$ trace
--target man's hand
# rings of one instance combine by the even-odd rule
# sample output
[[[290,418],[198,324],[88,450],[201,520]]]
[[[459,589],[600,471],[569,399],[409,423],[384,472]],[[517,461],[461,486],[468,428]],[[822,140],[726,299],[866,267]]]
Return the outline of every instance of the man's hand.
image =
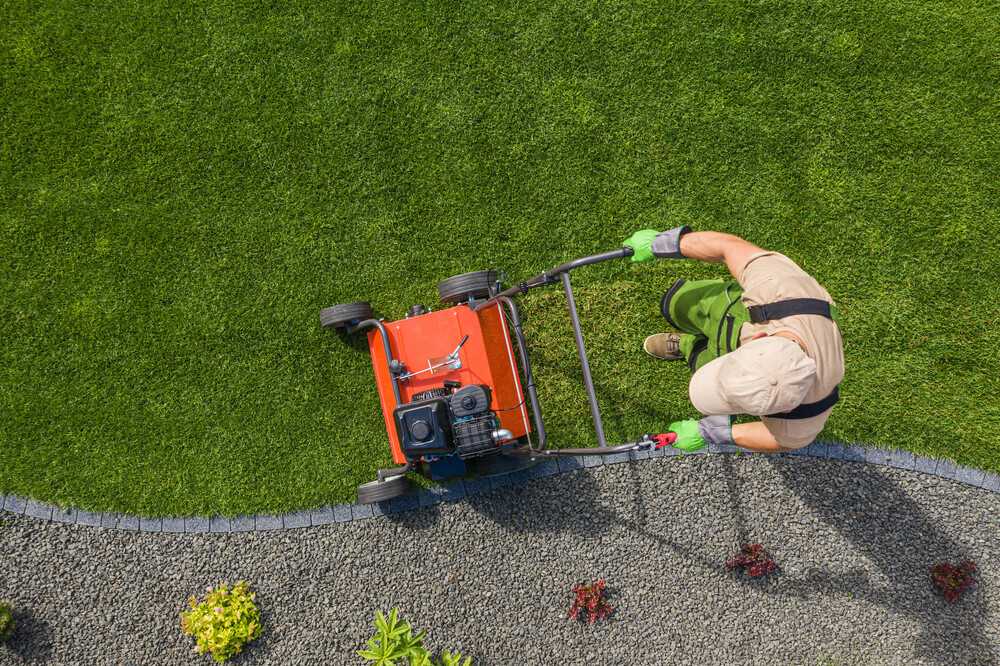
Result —
[[[673,447],[689,453],[696,452],[704,447],[706,443],[699,431],[698,425],[698,421],[691,419],[671,423],[666,430],[677,434],[677,440],[673,443]]]
[[[639,230],[623,242],[624,246],[630,247],[635,251],[630,261],[637,262],[642,262],[657,258],[685,258],[680,249],[680,241],[682,236],[691,230],[686,226],[681,226],[661,232],[651,229]]]
[[[631,262],[642,262],[651,260],[655,257],[652,252],[652,242],[659,232],[652,229],[645,229],[634,232],[634,234],[623,242],[623,246],[630,247],[635,251],[631,258]]]
[[[709,442],[717,445],[726,444],[734,444],[730,416],[718,415],[720,416],[708,416],[698,420],[691,419],[672,423],[668,426],[668,431],[677,433],[677,439],[672,446],[688,453],[692,453],[701,450]]]

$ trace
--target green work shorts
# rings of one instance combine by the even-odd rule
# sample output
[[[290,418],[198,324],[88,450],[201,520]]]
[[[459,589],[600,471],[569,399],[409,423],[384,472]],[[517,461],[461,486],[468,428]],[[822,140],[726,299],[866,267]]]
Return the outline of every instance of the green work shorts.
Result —
[[[742,288],[736,281],[719,279],[689,281],[679,278],[664,295],[661,301],[661,312],[668,322],[681,333],[680,348],[692,372],[724,354],[732,351],[739,346],[740,328],[750,319],[748,310],[741,300]]]

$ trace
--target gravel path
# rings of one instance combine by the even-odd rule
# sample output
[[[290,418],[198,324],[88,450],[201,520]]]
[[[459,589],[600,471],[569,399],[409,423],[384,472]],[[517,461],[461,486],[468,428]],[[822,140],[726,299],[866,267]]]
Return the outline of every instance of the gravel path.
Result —
[[[265,635],[232,664],[356,664],[374,609],[397,605],[415,626],[428,631],[432,648],[459,648],[478,664],[1000,664],[1000,496],[944,479],[889,468],[801,457],[691,456],[582,470],[400,515],[285,532],[198,535],[146,534],[49,523],[8,515],[0,518],[0,594],[24,610],[15,640],[0,649],[0,664],[210,664],[209,658],[192,654],[193,641],[179,633],[178,616],[186,597],[219,580],[247,579],[257,591],[265,622]],[[574,581],[606,577],[617,610],[611,621],[590,628],[565,619]],[[935,561],[973,559],[980,565],[980,585],[954,606],[932,593],[927,571]],[[766,582],[743,581],[724,571],[723,562],[743,541],[761,541],[784,569]]]

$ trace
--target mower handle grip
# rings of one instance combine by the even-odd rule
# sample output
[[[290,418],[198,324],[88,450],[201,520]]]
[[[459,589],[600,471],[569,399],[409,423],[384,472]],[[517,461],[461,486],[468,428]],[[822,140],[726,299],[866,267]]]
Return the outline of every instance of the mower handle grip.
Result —
[[[604,261],[629,258],[634,254],[634,249],[626,246],[619,249],[580,258],[564,263],[546,272],[546,275],[553,277],[553,278],[577,268],[588,265],[599,263]]]

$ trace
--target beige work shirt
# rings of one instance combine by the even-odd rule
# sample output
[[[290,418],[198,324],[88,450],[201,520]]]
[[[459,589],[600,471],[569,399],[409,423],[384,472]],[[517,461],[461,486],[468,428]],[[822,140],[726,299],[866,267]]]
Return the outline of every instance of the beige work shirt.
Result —
[[[842,380],[844,373],[843,341],[838,326],[828,318],[814,315],[795,315],[758,324],[747,321],[740,330],[740,343],[744,344],[760,333],[772,334],[781,331],[789,331],[799,337],[805,345],[805,354],[816,362],[816,382],[805,397],[804,403],[812,403],[827,397]],[[815,298],[834,303],[828,292],[794,262],[784,255],[773,252],[761,252],[752,255],[744,267],[738,280],[743,289],[742,300],[747,307],[798,298]],[[780,445],[787,448],[801,448],[812,442],[822,430],[832,408],[814,417],[803,419],[781,419],[762,417],[762,421]]]

